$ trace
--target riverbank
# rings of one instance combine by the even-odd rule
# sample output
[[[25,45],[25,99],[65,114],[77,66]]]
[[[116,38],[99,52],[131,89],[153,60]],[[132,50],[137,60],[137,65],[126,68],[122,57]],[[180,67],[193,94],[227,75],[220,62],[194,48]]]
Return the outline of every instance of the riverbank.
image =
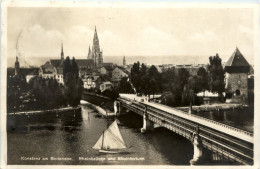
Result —
[[[82,96],[82,100],[84,100],[88,102],[97,106],[99,106],[106,110],[108,110],[112,112],[114,112],[114,101],[111,99],[107,97],[99,95],[97,95],[90,93],[84,92],[84,94]]]
[[[202,111],[214,111],[227,110],[242,109],[249,106],[241,104],[214,104],[212,105],[204,105],[196,106],[192,106],[192,110],[195,111],[199,112]],[[189,111],[190,107],[176,107],[177,109],[187,112]]]
[[[79,102],[83,105],[86,105],[91,108],[95,110],[99,113],[103,115],[102,116],[110,117],[111,116],[115,116],[115,113],[111,111],[106,109],[107,110],[104,109],[99,106],[95,105],[84,100],[82,100]]]
[[[32,114],[47,113],[52,113],[65,112],[74,110],[75,111],[81,110],[81,107],[79,106],[75,107],[67,107],[55,109],[47,110],[39,110],[29,111],[17,112],[11,113],[7,113],[7,115],[22,115],[26,114],[24,115]]]

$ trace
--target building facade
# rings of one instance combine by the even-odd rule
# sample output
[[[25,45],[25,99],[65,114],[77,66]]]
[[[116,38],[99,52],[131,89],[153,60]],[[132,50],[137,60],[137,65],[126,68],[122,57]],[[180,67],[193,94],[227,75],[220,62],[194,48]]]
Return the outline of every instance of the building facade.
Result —
[[[105,91],[106,90],[112,90],[113,84],[111,82],[107,81],[102,83],[101,82],[100,88],[101,92]]]
[[[101,77],[99,76],[86,76],[83,80],[83,85],[84,89],[100,89],[100,86],[103,81]]]
[[[128,77],[128,73],[129,74],[126,70],[127,69],[116,67],[112,72],[112,76],[111,80],[115,81],[119,81],[124,77]]]

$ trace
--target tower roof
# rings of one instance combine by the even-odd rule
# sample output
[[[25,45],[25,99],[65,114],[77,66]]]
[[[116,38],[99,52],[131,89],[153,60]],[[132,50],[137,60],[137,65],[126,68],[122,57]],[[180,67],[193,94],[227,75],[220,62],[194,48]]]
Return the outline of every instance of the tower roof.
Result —
[[[93,41],[93,45],[99,45],[99,41],[97,33],[96,26],[95,27],[94,36]]]
[[[236,66],[241,66],[245,67],[246,66],[250,66],[246,59],[244,57],[241,53],[237,47],[236,48],[236,49],[232,55],[227,62],[225,66],[233,66],[231,67]]]

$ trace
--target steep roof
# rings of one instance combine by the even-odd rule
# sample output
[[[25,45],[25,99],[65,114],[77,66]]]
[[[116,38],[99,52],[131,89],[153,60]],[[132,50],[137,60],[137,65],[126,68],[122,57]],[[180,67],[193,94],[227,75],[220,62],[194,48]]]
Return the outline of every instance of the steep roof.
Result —
[[[237,47],[236,49],[232,55],[227,62],[225,66],[250,66],[246,59],[244,57],[241,53]]]
[[[94,65],[94,60],[92,59],[75,59],[76,63],[77,63],[78,67],[93,67]],[[50,61],[51,65],[53,65],[55,67],[63,67],[63,63],[65,62],[60,59],[51,59]]]
[[[129,72],[128,71],[128,70],[122,67],[117,66],[115,69],[117,68],[123,72],[128,75],[131,73]]]
[[[94,60],[92,59],[77,59],[75,60],[79,68],[80,67],[93,67],[94,65]]]
[[[106,66],[113,66],[114,64],[110,62],[105,62],[101,65]]]
[[[28,74],[31,75],[38,75],[39,73],[39,68],[34,68],[36,69],[32,69],[32,71]]]
[[[95,81],[99,79],[101,77],[99,76],[93,76],[93,81]]]
[[[58,67],[60,64],[62,60],[60,59],[51,59],[50,62],[54,67]]]
[[[20,68],[19,71],[19,76],[34,75],[38,75],[39,71],[39,68]]]

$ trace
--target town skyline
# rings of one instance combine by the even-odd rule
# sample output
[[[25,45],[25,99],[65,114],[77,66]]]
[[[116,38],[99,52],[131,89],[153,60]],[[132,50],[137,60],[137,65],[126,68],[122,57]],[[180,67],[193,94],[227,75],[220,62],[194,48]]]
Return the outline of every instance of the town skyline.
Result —
[[[142,10],[137,8],[124,10],[124,8],[118,8],[117,10],[101,9],[97,12],[93,9],[84,10],[84,8],[75,9],[63,8],[57,10],[48,8],[34,8],[30,9],[26,8],[8,8],[8,58],[10,58],[10,63],[14,63],[11,58],[15,58],[19,49],[20,58],[41,57],[50,57],[54,58],[59,56],[61,43],[63,42],[65,56],[68,56],[80,58],[87,57],[88,49],[93,39],[94,26],[97,27],[101,47],[103,51],[104,60],[113,61],[114,57],[126,56],[127,58],[140,56],[149,58],[150,64],[157,63],[157,60],[167,58],[164,62],[169,63],[177,61],[180,65],[181,56],[189,56],[190,62],[193,63],[198,60],[202,63],[208,63],[208,57],[218,53],[224,62],[231,56],[237,46],[250,63],[253,64],[253,23],[251,18],[254,12],[249,9],[229,9],[225,8],[215,9],[196,9],[190,8],[176,9],[168,8],[163,11],[158,9],[148,9]],[[125,27],[126,22],[125,17],[128,17],[129,27]],[[159,58],[154,60],[154,55]],[[127,60],[127,63],[132,63],[132,61]],[[49,16],[53,15],[54,19]],[[122,62],[116,61],[117,64]],[[8,67],[10,65],[8,59]]]

